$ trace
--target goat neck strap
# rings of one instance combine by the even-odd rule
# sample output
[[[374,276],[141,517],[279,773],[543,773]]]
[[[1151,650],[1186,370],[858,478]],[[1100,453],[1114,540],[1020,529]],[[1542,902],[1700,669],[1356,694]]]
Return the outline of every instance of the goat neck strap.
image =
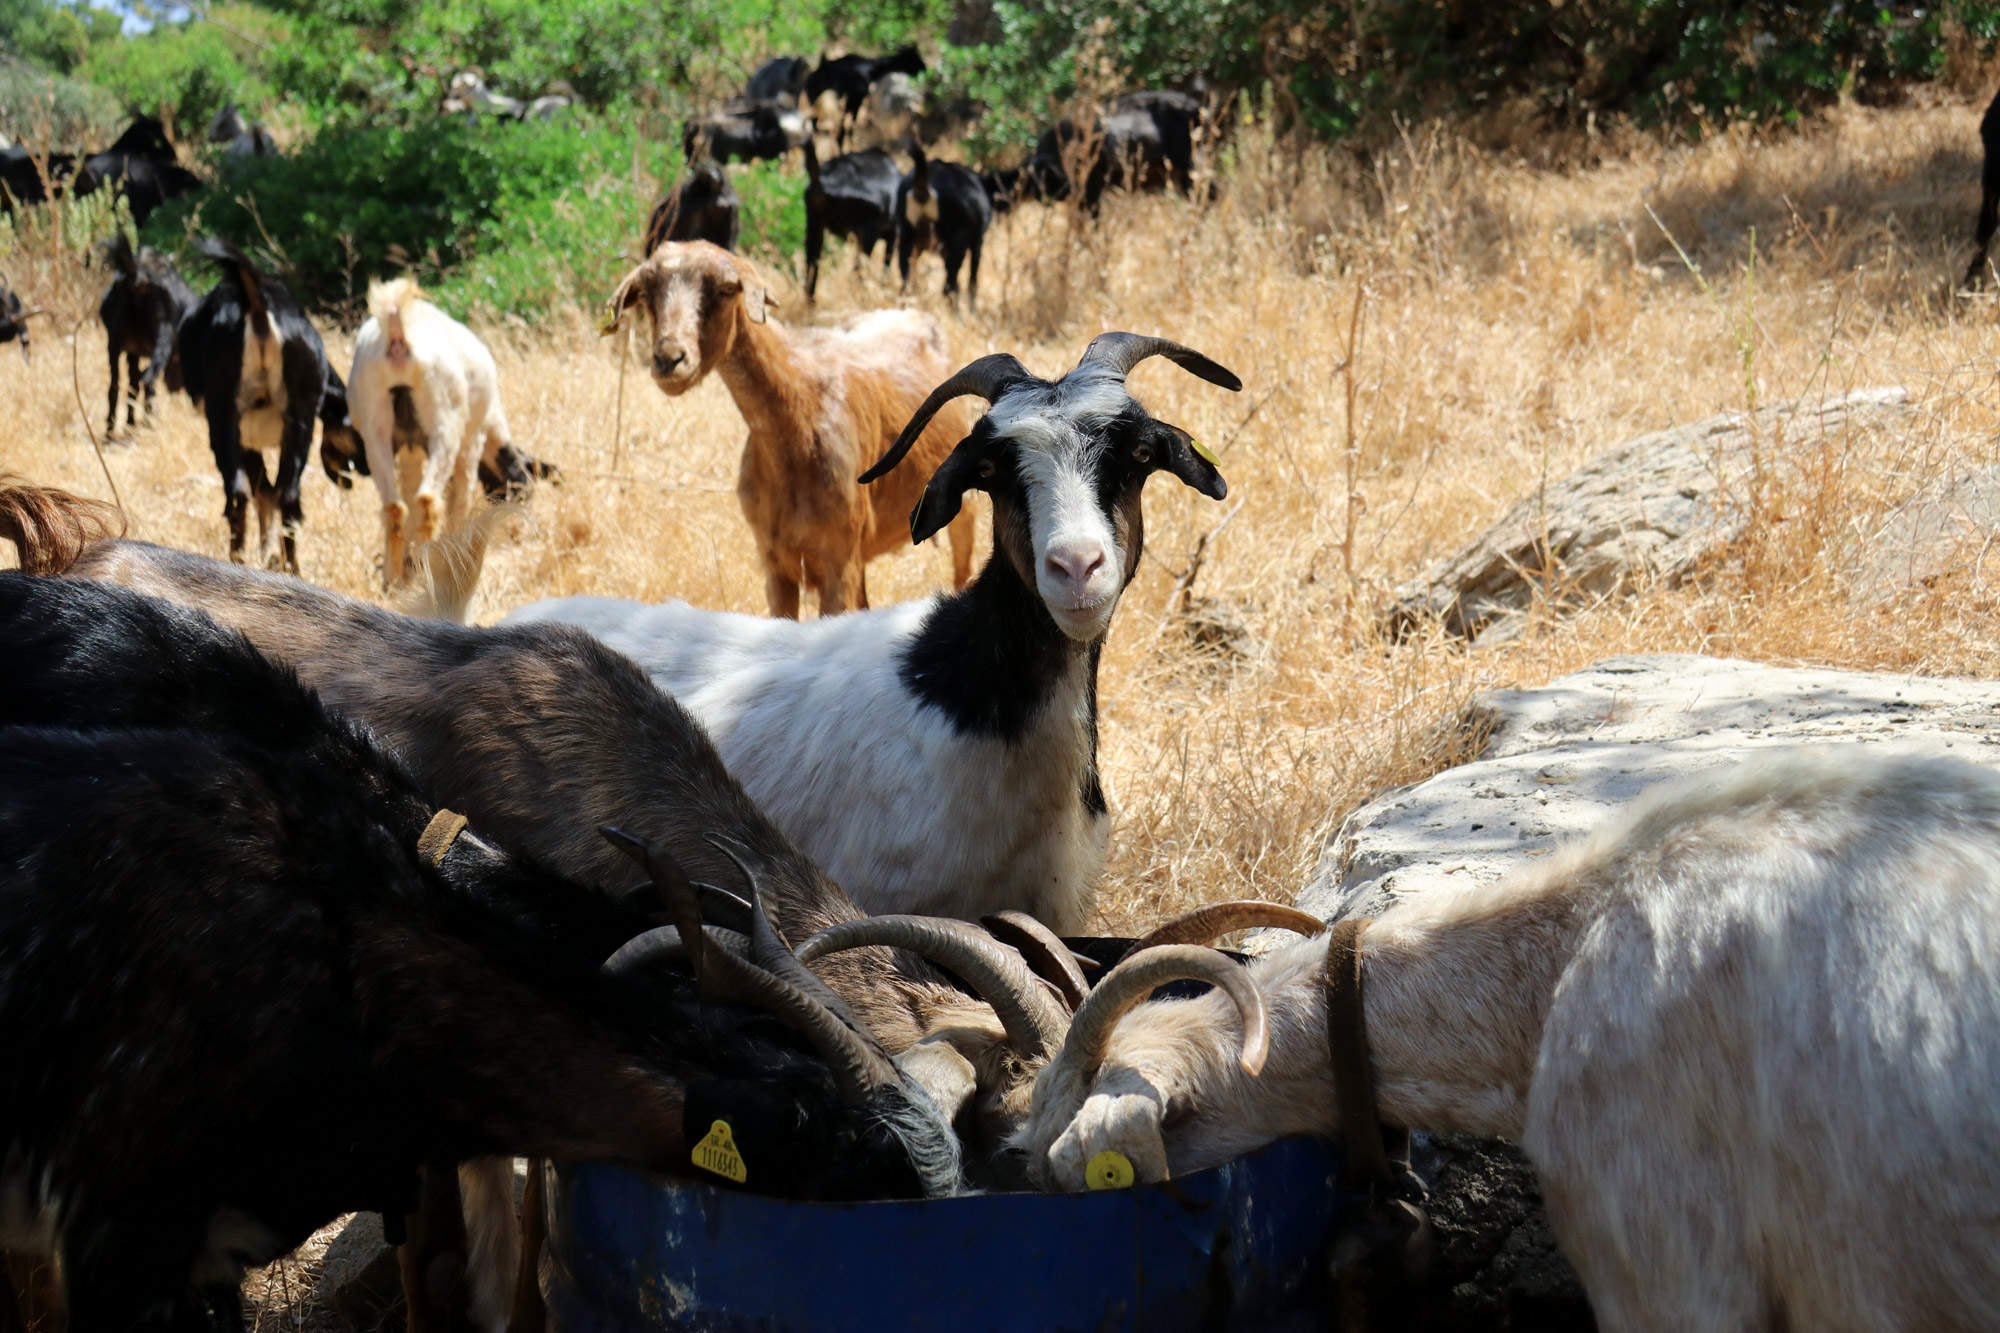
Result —
[[[417,853],[428,865],[435,866],[440,864],[459,834],[468,824],[466,817],[448,809],[441,808],[434,814],[420,836],[417,845]]]
[[[1399,1178],[1392,1169],[1385,1146],[1373,1081],[1363,1006],[1360,936],[1371,922],[1366,918],[1342,920],[1332,927],[1328,942],[1324,975],[1329,1056],[1341,1136],[1345,1151],[1347,1184],[1353,1188],[1376,1187],[1386,1192],[1395,1190]]]

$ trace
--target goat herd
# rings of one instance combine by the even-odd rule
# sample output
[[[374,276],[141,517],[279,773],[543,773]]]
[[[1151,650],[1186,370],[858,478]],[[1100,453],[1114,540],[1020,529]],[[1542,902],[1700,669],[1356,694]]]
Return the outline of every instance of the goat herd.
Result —
[[[718,372],[750,427],[738,492],[762,554],[772,619],[591,597],[540,601],[487,628],[398,613],[241,563],[248,504],[282,515],[284,567],[296,573],[297,490],[315,415],[330,476],[367,468],[384,496],[385,579],[465,516],[478,464],[498,491],[534,471],[510,443],[491,356],[407,281],[376,286],[345,386],[281,282],[211,242],[225,277],[200,303],[117,241],[121,310],[179,301],[178,336],[112,340],[168,364],[203,405],[225,477],[233,563],[115,538],[115,513],[19,478],[0,483],[0,525],[23,568],[0,576],[0,1219],[6,1251],[57,1255],[71,1333],[235,1322],[239,1278],[345,1211],[376,1210],[399,1243],[412,1328],[538,1328],[539,1171],[517,1216],[510,1158],[603,1159],[704,1179],[698,1141],[726,1121],[752,1191],[841,1201],[1168,1180],[1293,1134],[1386,1127],[1499,1135],[1522,1143],[1604,1329],[1984,1327],[2000,1297],[2000,780],[1966,763],[1805,752],[1646,800],[1592,840],[1501,886],[1434,892],[1336,929],[1276,903],[1219,903],[1155,929],[1093,983],[1071,946],[1090,923],[1111,825],[1097,764],[1099,653],[1143,552],[1142,489],[1156,472],[1218,500],[1228,489],[1210,452],[1128,394],[1128,373],[1154,356],[1228,391],[1236,374],[1166,338],[1105,332],[1055,380],[995,352],[952,372],[935,320],[882,310],[812,334],[781,326],[756,266],[709,242],[657,239],[611,297],[613,321],[644,311],[655,383],[673,395]],[[864,563],[904,539],[950,533],[958,590],[870,611]],[[1300,933],[1243,965],[1207,945],[1251,925]],[[990,498],[992,545],[975,577],[967,492]],[[471,574],[447,572],[434,604],[463,607]],[[415,491],[397,491],[399,448],[423,452]],[[1208,985],[1195,999],[1154,997],[1176,979]],[[807,584],[822,618],[795,619]],[[22,1318],[0,1289],[0,1329]]]

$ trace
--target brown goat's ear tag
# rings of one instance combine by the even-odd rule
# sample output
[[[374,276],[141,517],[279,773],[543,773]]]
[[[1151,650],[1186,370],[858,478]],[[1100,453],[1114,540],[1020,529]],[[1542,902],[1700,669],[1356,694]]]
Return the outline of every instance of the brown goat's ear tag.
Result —
[[[618,308],[611,308],[606,311],[597,331],[600,337],[609,336],[617,332],[622,320],[622,310]]]
[[[1129,1159],[1115,1150],[1107,1149],[1096,1154],[1086,1166],[1086,1182],[1090,1191],[1131,1188],[1135,1180],[1135,1171]]]
[[[693,1147],[691,1157],[694,1165],[739,1184],[747,1182],[747,1167],[734,1141],[731,1127],[725,1120],[717,1119],[712,1124],[708,1134]]]

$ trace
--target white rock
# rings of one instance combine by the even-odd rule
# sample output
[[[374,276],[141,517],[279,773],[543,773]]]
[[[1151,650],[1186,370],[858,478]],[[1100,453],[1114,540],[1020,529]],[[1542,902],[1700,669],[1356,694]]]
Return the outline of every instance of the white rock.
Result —
[[[1479,699],[1474,724],[1491,726],[1491,738],[1479,759],[1378,798],[1351,814],[1325,848],[1313,879],[1299,896],[1298,906],[1323,918],[1377,914],[1394,900],[1439,884],[1497,880],[1564,841],[1583,835],[1652,785],[1734,765],[1754,751],[1810,744],[1893,746],[1906,753],[1945,754],[2000,767],[2000,683],[1766,666],[1747,661],[1690,655],[1615,657],[1536,689],[1492,692]]]

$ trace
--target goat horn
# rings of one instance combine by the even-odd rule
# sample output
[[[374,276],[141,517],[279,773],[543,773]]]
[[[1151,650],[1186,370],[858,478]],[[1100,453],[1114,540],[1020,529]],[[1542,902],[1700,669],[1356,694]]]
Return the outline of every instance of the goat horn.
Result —
[[[839,923],[812,936],[797,950],[800,961],[808,963],[827,954],[864,946],[883,945],[904,949],[946,967],[972,986],[997,1014],[1013,1046],[1027,1059],[1040,1060],[1061,1045],[1070,1019],[1018,955],[966,921],[910,915],[883,915]]]
[[[747,936],[751,934],[752,906],[750,902],[733,892],[705,882],[695,882],[694,887],[703,920]]]
[[[1156,355],[1164,356],[1196,376],[1231,391],[1238,391],[1243,387],[1240,378],[1229,370],[1193,349],[1164,338],[1120,332],[1107,332],[1094,338],[1079,361],[1075,373],[1089,367],[1100,367],[1115,372],[1121,381],[1142,361]]]
[[[601,966],[603,970],[614,975],[626,976],[655,964],[689,960],[689,952],[678,929],[669,925],[654,928],[634,937],[609,956]],[[716,932],[710,936],[711,941],[740,957],[748,956],[749,941],[738,932],[710,928]]]
[[[1029,914],[1014,909],[981,917],[980,922],[998,941],[1018,951],[1033,972],[1056,989],[1073,1014],[1089,991],[1089,985],[1067,946],[1051,930]]]
[[[1317,935],[1328,929],[1323,921],[1293,907],[1257,900],[1238,900],[1204,906],[1160,925],[1132,945],[1122,957],[1130,957],[1146,949],[1169,944],[1210,944],[1221,936],[1249,927],[1273,927],[1292,931],[1305,936]]]
[[[693,885],[676,858],[641,835],[616,826],[599,826],[600,834],[644,870],[653,883],[682,942],[703,940],[701,914]],[[707,974],[707,949],[697,944],[688,954],[703,999],[713,999]]]
[[[745,878],[749,891],[751,960],[759,967],[810,997],[836,1015],[851,1028],[863,1031],[863,1026],[834,992],[797,957],[769,920],[762,907],[761,882],[751,862],[758,854],[722,835],[709,834],[706,839],[733,862]]]
[[[1181,944],[1160,946],[1125,959],[1100,981],[1077,1012],[1063,1046],[1042,1076],[1052,1078],[1073,1068],[1077,1077],[1088,1078],[1101,1064],[1117,1022],[1161,985],[1183,979],[1205,980],[1228,993],[1241,1018],[1243,1028],[1239,1061],[1246,1074],[1259,1074],[1269,1051],[1268,1013],[1263,993],[1244,969],[1219,952],[1205,947]]]
[[[888,473],[902,460],[934,416],[946,403],[961,396],[976,395],[992,402],[1013,383],[1037,379],[1011,354],[997,353],[982,357],[967,365],[932,391],[887,452],[857,479],[860,484],[869,483]]]
[[[902,1081],[896,1067],[867,1030],[856,1028],[819,999],[748,960],[728,952],[718,938],[711,938],[704,952],[723,998],[766,1010],[784,1019],[802,1035],[826,1061],[845,1105],[862,1105],[883,1087]]]

